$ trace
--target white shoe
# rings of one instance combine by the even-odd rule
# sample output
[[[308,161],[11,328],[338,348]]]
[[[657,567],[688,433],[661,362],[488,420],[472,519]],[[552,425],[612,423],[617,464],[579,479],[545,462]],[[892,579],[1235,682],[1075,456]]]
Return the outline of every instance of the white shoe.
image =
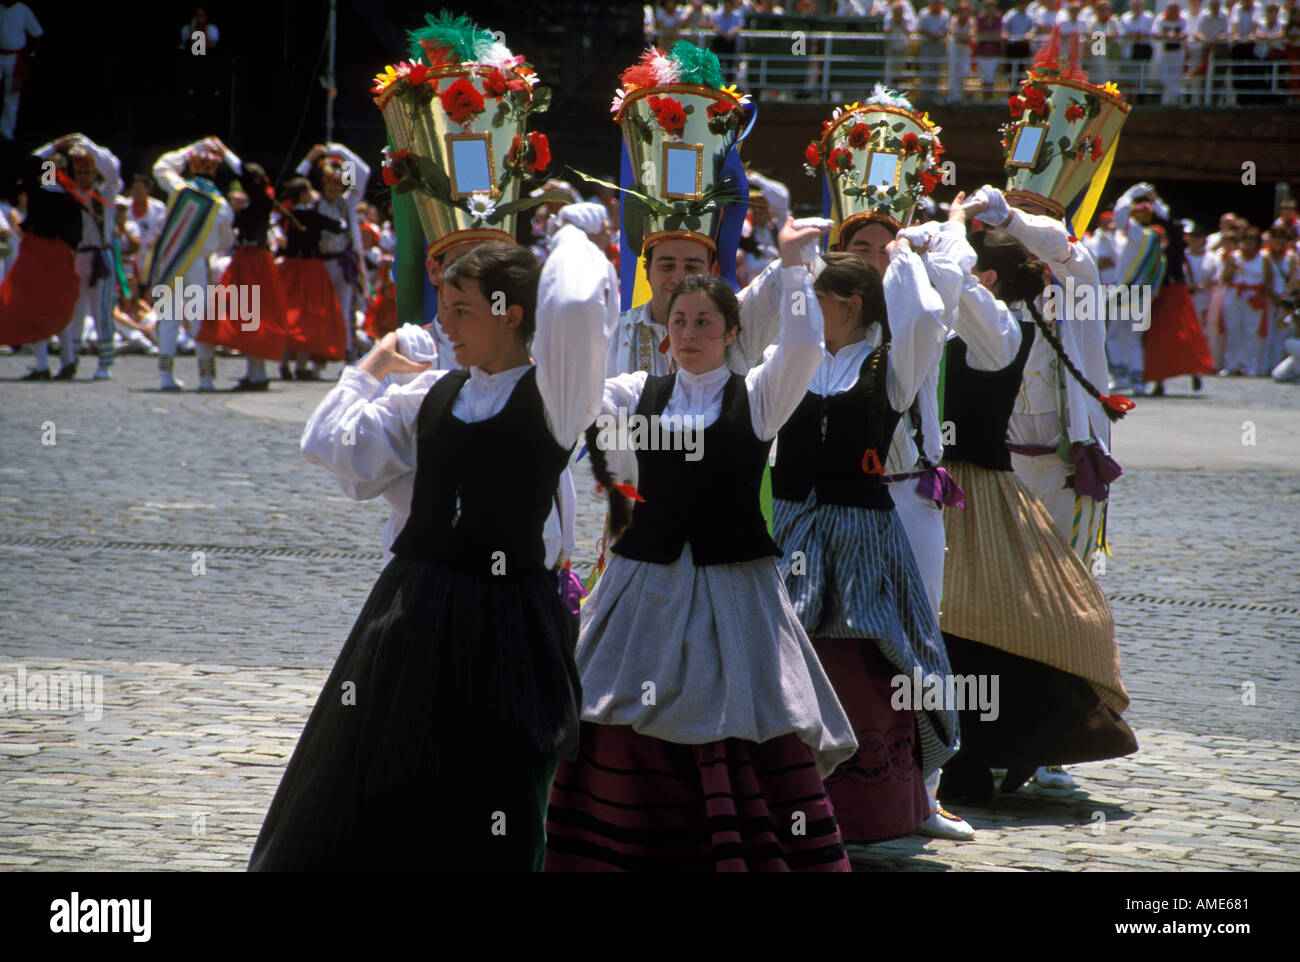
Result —
[[[1075,788],[1076,784],[1072,776],[1059,765],[1052,765],[1048,766],[1040,766],[1036,771],[1032,780],[1041,787],[1050,789],[1067,790]]]
[[[161,380],[160,390],[166,392],[173,392],[180,391],[184,386],[184,382],[177,380],[173,377],[164,375]]]
[[[107,380],[112,378],[111,368],[101,366],[97,368],[93,377],[96,380]]]
[[[928,817],[916,831],[917,834],[933,838],[941,838],[953,840],[969,840],[974,838],[976,833],[972,826],[963,819],[948,812],[941,807]]]
[[[199,393],[211,393],[216,391],[212,378],[201,378],[198,390]]]

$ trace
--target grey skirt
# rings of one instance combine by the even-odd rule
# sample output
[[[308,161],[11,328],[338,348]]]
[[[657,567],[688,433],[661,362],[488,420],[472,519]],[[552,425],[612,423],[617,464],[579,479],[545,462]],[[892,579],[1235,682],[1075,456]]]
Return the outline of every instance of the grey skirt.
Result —
[[[582,609],[580,633],[575,656],[583,691],[582,721],[628,726],[643,734],[679,744],[703,744],[732,737],[760,743],[792,732],[811,750],[823,778],[857,750],[852,727],[790,603],[773,558],[764,558],[744,563],[695,566],[688,543],[677,561],[668,565],[635,561],[615,554]]]

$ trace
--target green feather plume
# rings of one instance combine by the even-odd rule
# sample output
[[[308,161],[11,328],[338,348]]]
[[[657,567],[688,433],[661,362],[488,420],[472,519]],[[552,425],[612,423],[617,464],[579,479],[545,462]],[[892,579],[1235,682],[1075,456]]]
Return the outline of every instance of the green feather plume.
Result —
[[[680,84],[695,84],[719,90],[723,85],[724,79],[718,58],[712,51],[699,47],[686,41],[678,41],[672,49],[670,58],[680,66]]]
[[[433,46],[450,48],[460,63],[477,62],[494,42],[494,35],[476,24],[465,15],[454,16],[443,9],[437,16],[426,14],[427,27],[417,30],[408,31],[409,53],[412,59],[420,59],[424,53],[422,42],[426,42]],[[425,64],[429,63],[428,56],[424,56]]]

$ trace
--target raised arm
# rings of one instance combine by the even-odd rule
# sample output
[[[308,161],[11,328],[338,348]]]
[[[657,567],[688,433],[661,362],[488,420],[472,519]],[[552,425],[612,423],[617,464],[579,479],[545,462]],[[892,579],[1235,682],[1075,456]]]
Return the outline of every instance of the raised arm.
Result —
[[[779,260],[770,264],[738,294],[741,328],[735,342],[728,350],[728,366],[739,373],[744,373],[761,362],[765,350],[775,339],[780,330],[781,316],[780,302],[782,290],[781,279],[781,266]],[[741,360],[744,365],[742,369],[737,365]]]
[[[565,449],[573,445],[600,412],[608,339],[618,318],[619,294],[607,266],[607,259],[577,226],[565,225],[555,234],[552,249],[542,269],[537,306],[537,329],[532,350],[537,368],[537,381],[552,434]]]
[[[888,360],[886,384],[890,405],[897,411],[905,411],[912,403],[926,374],[937,358],[946,335],[944,302],[930,283],[925,264],[905,238],[895,242],[890,253],[890,261],[883,283],[891,331],[892,343]]]
[[[379,496],[394,482],[416,469],[416,424],[420,407],[428,391],[445,372],[428,370],[406,385],[392,387],[381,393],[380,381],[361,366],[345,368],[336,387],[320,402],[305,426],[300,444],[305,459],[331,470],[344,493],[353,500],[367,500]]]

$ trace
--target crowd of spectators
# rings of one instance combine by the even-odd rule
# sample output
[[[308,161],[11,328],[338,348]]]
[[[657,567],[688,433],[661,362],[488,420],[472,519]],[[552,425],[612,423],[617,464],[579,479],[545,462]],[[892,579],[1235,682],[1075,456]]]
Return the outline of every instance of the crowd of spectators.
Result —
[[[1116,83],[1132,102],[1168,105],[1292,104],[1300,100],[1300,0],[1264,3],[1259,0],[1149,0],[1066,0],[950,0],[923,0],[917,7],[909,0],[799,0],[785,8],[768,0],[725,0],[714,7],[699,0],[687,3],[667,1],[643,7],[645,39],[667,49],[680,38],[712,47],[736,82],[764,88],[765,96],[780,96],[772,77],[795,77],[792,92],[816,88],[824,67],[814,62],[795,72],[765,63],[761,83],[755,75],[758,58],[773,62],[798,56],[815,60],[827,50],[815,33],[802,52],[777,53],[756,42],[774,30],[802,29],[845,34],[834,46],[833,56],[878,62],[878,81],[911,89],[921,101],[953,103],[1001,99],[1021,76],[1034,54],[1058,34],[1067,56],[1076,44],[1079,61],[1095,84]]]

